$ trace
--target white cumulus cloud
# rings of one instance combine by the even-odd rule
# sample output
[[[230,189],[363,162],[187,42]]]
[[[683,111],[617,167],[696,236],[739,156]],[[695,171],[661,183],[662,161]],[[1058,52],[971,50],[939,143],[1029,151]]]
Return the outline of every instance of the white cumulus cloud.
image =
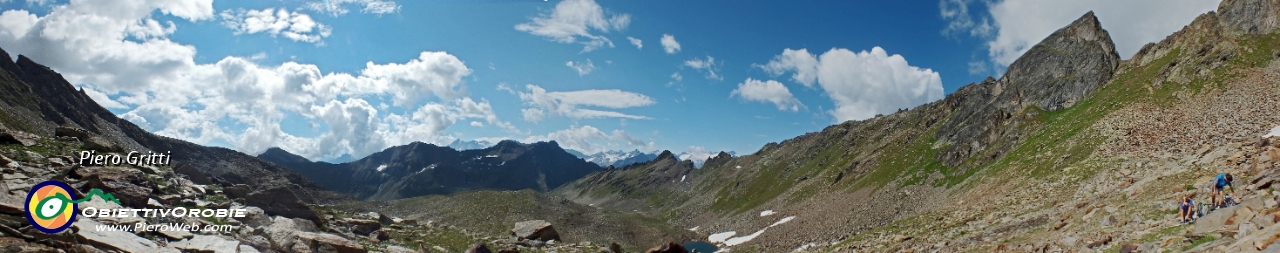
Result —
[[[905,58],[900,55],[888,55],[881,47],[875,47],[868,51],[854,52],[847,49],[834,48],[818,56],[811,54],[805,49],[796,50],[786,49],[766,65],[756,65],[774,75],[780,75],[787,72],[794,72],[791,79],[809,87],[816,82],[835,103],[836,108],[827,112],[838,121],[869,119],[876,114],[888,114],[902,108],[909,108],[942,98],[943,94],[942,82],[938,72],[909,65]]]
[[[556,92],[549,92],[537,85],[530,84],[526,86],[527,92],[520,92],[519,95],[522,101],[529,107],[521,110],[526,121],[537,122],[548,116],[560,116],[577,119],[582,118],[606,118],[649,119],[649,117],[625,114],[620,112],[604,110],[581,108],[585,107],[600,107],[614,109],[618,109],[647,106],[656,103],[653,99],[642,94],[614,89],[610,90],[587,90]]]
[[[781,83],[774,80],[763,81],[749,78],[747,80],[739,84],[737,88],[731,92],[731,96],[739,96],[746,100],[759,102],[772,103],[780,110],[798,111],[799,108],[804,106],[799,100],[794,97],[787,87]]]
[[[633,46],[634,45],[638,49],[642,49],[643,45],[643,41],[640,39],[628,36],[627,38]]]
[[[668,34],[664,34],[660,39],[660,43],[663,47],[665,52],[668,54],[673,54],[681,50],[681,45],[676,40],[673,35]]]
[[[701,72],[704,72],[707,79],[718,80],[723,80],[723,77],[718,74],[719,66],[722,62],[718,64],[712,56],[708,56],[704,59],[698,58],[691,59],[684,62],[684,66],[692,68]]]
[[[242,9],[232,10],[224,10],[220,15],[225,26],[234,30],[236,34],[248,34],[265,33],[274,36],[283,36],[291,40],[313,43],[320,43],[322,39],[329,36],[332,32],[332,28],[326,25],[317,22],[308,15],[298,12],[291,12],[283,8],[279,9],[268,8],[260,10],[246,10]]]
[[[566,65],[577,72],[581,76],[583,76],[590,73],[596,69],[596,67],[590,59],[586,59],[588,61],[582,62],[567,61]]]
[[[327,0],[323,1],[309,2],[304,5],[304,8],[321,13],[328,14],[334,16],[340,16],[350,12],[348,6],[353,5],[357,6],[361,12],[379,15],[398,12],[402,6],[393,1],[377,0]]]
[[[535,135],[527,137],[522,141],[527,142],[547,141],[554,140],[563,148],[575,150],[587,154],[592,154],[602,152],[608,150],[613,150],[627,148],[633,148],[649,150],[655,148],[654,142],[646,142],[642,139],[632,136],[621,129],[606,132],[589,125],[584,126],[571,126],[567,129],[560,130],[542,135]]]
[[[499,119],[487,100],[467,98],[463,78],[472,72],[459,58],[445,52],[423,52],[402,62],[380,63],[369,62],[357,73],[323,72],[316,65],[292,62],[271,66],[258,65],[252,57],[228,56],[209,64],[197,64],[194,59],[196,48],[167,39],[178,27],[156,21],[151,15],[170,15],[194,21],[216,18],[210,1],[121,1],[75,1],[55,8],[43,18],[22,10],[10,10],[0,14],[0,47],[13,54],[23,54],[59,72],[72,83],[80,84],[93,99],[106,107],[125,110],[121,117],[157,134],[202,144],[225,143],[238,151],[254,154],[271,147],[281,147],[312,159],[324,159],[347,155],[360,157],[390,146],[420,141],[442,144],[457,139],[445,130],[460,122],[478,122],[514,133],[520,132],[509,123]],[[328,131],[314,137],[300,137],[283,131],[279,123],[290,114],[300,116],[310,125],[326,124]],[[287,22],[267,22],[243,25],[244,32],[285,33],[300,25],[296,13],[287,12]],[[369,99],[389,98],[397,108],[380,103],[375,107]],[[280,21],[280,11],[263,12]],[[302,27],[319,28],[303,22]]]
[[[544,13],[537,17],[531,18],[530,22],[517,24],[514,29],[535,35],[544,37],[552,41],[563,43],[580,43],[584,45],[582,52],[589,52],[604,46],[615,47],[611,40],[602,35],[593,34],[593,31],[604,32],[624,30],[630,24],[630,14],[614,14],[606,10],[593,0],[566,0],[558,3],[550,13]]]

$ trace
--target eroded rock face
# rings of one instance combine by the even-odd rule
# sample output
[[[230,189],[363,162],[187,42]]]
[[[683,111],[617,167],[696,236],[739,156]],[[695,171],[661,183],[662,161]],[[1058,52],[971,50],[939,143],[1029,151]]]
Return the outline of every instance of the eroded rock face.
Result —
[[[520,238],[543,241],[556,240],[561,240],[559,235],[549,222],[542,220],[533,220],[531,221],[525,221],[516,223],[514,228],[512,230],[512,234]]]
[[[1265,34],[1276,30],[1280,25],[1280,1],[1274,0],[1225,0],[1219,3],[1218,12],[1221,18],[1220,21],[1224,27],[1232,30],[1237,33],[1254,34]]]
[[[1026,52],[1009,66],[1007,74],[998,80],[988,78],[983,82],[964,87],[942,101],[947,106],[956,110],[938,132],[936,138],[952,144],[946,151],[939,154],[939,159],[951,166],[956,166],[973,155],[987,148],[990,143],[1003,136],[1016,135],[1013,128],[1024,118],[1018,116],[1036,112],[1025,110],[1031,106],[1047,111],[1055,111],[1070,107],[1101,88],[1106,84],[1119,66],[1121,60],[1108,33],[1103,29],[1093,13],[1089,12],[1068,26],[1058,30]]]

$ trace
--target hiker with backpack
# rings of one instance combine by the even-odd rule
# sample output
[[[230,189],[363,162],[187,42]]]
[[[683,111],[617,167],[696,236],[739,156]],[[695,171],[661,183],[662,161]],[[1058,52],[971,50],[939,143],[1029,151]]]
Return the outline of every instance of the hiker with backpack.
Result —
[[[1232,174],[1226,173],[1222,174],[1218,174],[1214,180],[1214,184],[1213,193],[1211,196],[1212,200],[1216,207],[1225,207],[1224,189],[1227,187],[1231,187],[1234,192],[1233,179]]]

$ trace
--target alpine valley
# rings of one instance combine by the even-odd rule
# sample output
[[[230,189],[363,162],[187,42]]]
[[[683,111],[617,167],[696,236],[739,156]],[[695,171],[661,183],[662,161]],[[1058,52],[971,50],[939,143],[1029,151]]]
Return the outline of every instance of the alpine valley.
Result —
[[[680,243],[705,242],[724,252],[1272,252],[1280,247],[1280,135],[1280,126],[1280,0],[1223,0],[1217,8],[1125,60],[1093,12],[1083,13],[1029,49],[1001,76],[966,85],[938,101],[860,121],[847,121],[739,155],[723,152],[696,162],[669,151],[607,151],[589,155],[566,149],[554,141],[532,143],[459,141],[446,146],[416,142],[340,162],[312,161],[277,147],[255,155],[154,135],[111,113],[37,60],[0,52],[0,193],[0,245],[12,252],[486,252],[682,252]],[[120,204],[91,200],[87,205],[131,207],[212,207],[249,209],[246,218],[78,218],[71,233],[48,235],[34,230],[24,218],[24,197],[35,183],[51,179],[69,183],[79,197],[95,188],[114,194]],[[1237,174],[1234,195],[1241,205],[1216,210],[1189,224],[1178,220],[1178,201],[1183,195],[1206,200],[1215,174]],[[161,166],[83,166],[75,154],[86,149],[99,153],[172,152],[172,164]],[[145,223],[231,224],[232,230],[198,233],[95,231],[93,225]]]

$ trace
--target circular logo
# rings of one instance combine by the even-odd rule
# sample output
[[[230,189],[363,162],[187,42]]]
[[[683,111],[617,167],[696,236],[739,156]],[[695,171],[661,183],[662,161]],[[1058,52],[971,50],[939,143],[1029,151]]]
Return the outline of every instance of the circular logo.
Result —
[[[77,204],[73,202],[74,197],[72,188],[67,184],[57,181],[50,180],[42,182],[33,186],[26,199],[26,216],[30,224],[40,231],[49,234],[55,234],[63,231],[70,227],[76,217]]]

